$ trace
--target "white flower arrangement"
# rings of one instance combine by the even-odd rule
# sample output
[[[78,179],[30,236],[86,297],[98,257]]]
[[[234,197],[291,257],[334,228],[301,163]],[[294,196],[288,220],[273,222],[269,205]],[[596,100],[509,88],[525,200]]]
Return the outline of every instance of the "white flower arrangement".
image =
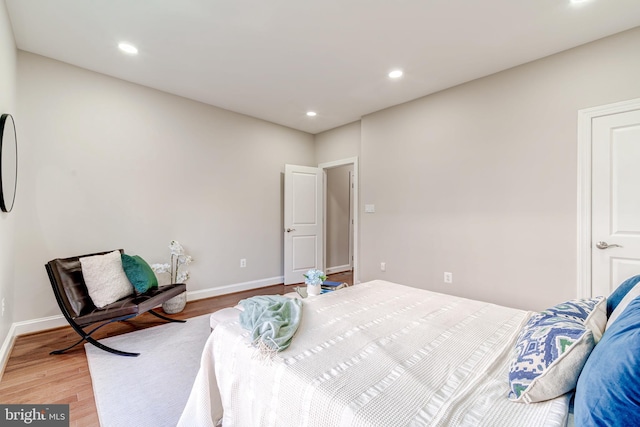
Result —
[[[321,285],[327,278],[323,271],[315,269],[311,269],[304,275],[305,279],[305,284],[315,286]]]
[[[170,273],[171,283],[186,283],[190,276],[188,271],[180,271],[180,267],[186,266],[193,262],[193,258],[185,253],[183,246],[178,241],[172,240],[169,246],[171,257],[171,263],[156,264],[152,264],[151,267],[154,272],[158,274],[163,273]]]

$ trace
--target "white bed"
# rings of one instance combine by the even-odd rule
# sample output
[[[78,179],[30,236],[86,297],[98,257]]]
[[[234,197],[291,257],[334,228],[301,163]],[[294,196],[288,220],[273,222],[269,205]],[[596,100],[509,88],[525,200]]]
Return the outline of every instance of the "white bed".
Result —
[[[224,427],[290,426],[294,427],[359,426],[566,426],[569,396],[534,404],[513,403],[509,400],[508,363],[517,335],[532,313],[524,311],[417,289],[377,280],[331,293],[303,300],[302,321],[290,347],[270,361],[261,360],[249,345],[248,332],[240,327],[235,309],[226,309],[216,315],[219,323],[210,336],[202,356],[201,368],[180,421],[179,426],[215,426],[221,419]]]

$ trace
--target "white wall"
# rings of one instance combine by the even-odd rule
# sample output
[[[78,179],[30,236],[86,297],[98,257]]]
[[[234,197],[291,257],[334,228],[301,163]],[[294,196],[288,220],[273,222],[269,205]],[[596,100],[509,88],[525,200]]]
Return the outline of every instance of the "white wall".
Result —
[[[6,305],[5,315],[0,317],[0,347],[4,341],[12,324],[15,310],[13,302],[14,288],[14,254],[16,218],[18,214],[14,212],[8,213],[0,212],[0,300],[5,299]],[[0,114],[8,113],[12,115],[16,123],[17,131],[21,130],[22,123],[21,118],[15,111],[16,81],[16,63],[17,51],[4,0],[0,0]],[[19,179],[16,205],[21,204],[21,183]],[[0,352],[0,371],[3,365],[2,356]],[[18,143],[21,144],[20,136],[18,132]],[[19,157],[21,154],[19,146]],[[23,165],[21,161],[19,168]]]
[[[360,156],[361,280],[379,278],[516,307],[539,310],[576,295],[577,193],[577,113],[579,109],[640,97],[640,27],[632,30],[395,107],[362,118]],[[365,214],[362,209],[364,204],[376,204],[376,214]],[[453,273],[453,285],[445,285],[442,278],[445,271]],[[386,262],[387,271],[383,274],[378,267],[381,260]]]
[[[13,322],[59,314],[42,265],[51,258],[121,247],[152,262],[166,261],[168,241],[178,238],[195,258],[189,290],[202,290],[282,275],[282,172],[284,163],[310,165],[360,156],[361,280],[380,278],[518,307],[540,309],[576,294],[576,135],[577,109],[639,97],[640,28],[365,117],[360,121],[314,136],[310,135],[125,82],[20,51],[18,58],[17,124],[21,162],[16,208],[10,215],[0,216],[0,274],[5,292],[15,289]],[[16,77],[10,62],[16,52],[9,32],[0,36],[2,61],[0,84],[11,86]],[[4,285],[15,276],[11,270],[13,246],[4,236],[16,231],[15,286]],[[441,284],[444,270],[454,272],[454,286]],[[363,214],[364,203],[376,203],[376,214]],[[247,269],[239,269],[239,258],[247,258]],[[379,272],[379,261],[387,262],[387,273]]]
[[[282,272],[282,174],[285,164],[315,165],[313,136],[287,128],[112,78],[29,53],[18,52],[18,109],[20,118],[22,169],[19,193],[15,293],[17,321],[59,314],[43,265],[50,259],[119,248],[141,256],[151,263],[168,261],[168,244],[173,239],[179,240],[196,261],[190,266],[189,291],[200,291],[264,279],[280,284]],[[247,268],[239,269],[239,258],[247,258]]]
[[[361,124],[360,120],[352,123],[315,135],[315,151],[316,159],[318,164],[356,157],[360,156]]]

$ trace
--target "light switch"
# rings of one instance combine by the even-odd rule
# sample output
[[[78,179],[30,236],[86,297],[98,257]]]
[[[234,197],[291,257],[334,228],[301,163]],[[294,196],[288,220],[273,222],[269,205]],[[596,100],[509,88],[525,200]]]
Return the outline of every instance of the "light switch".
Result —
[[[375,213],[375,205],[373,204],[365,204],[365,213]]]

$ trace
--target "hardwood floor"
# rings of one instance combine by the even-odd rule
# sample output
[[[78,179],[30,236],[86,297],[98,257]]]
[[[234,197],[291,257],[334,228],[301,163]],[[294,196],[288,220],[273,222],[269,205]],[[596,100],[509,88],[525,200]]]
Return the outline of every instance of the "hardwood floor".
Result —
[[[79,337],[69,326],[16,337],[5,371],[0,382],[0,404],[70,404],[70,427],[99,426],[92,385],[84,348],[82,344],[61,355],[49,355],[50,351],[73,344]],[[222,308],[236,305],[239,300],[260,294],[281,294],[293,291],[295,286],[274,285],[269,287],[189,302],[182,312],[171,317],[185,319],[211,313]],[[100,339],[166,323],[150,314],[144,314],[130,321],[114,323],[99,330],[93,336]],[[340,273],[329,276],[329,280],[352,283],[351,273]]]

